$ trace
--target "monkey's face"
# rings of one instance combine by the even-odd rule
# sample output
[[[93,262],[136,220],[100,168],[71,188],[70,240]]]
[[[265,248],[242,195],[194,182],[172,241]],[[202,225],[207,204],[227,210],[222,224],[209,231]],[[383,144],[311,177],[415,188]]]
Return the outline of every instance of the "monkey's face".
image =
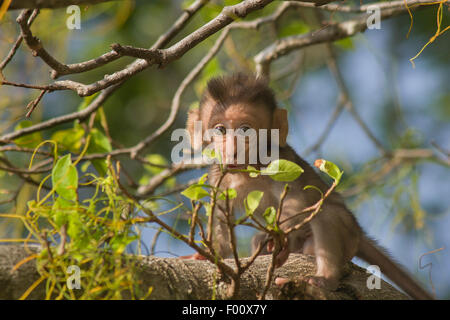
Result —
[[[216,149],[216,155],[220,155],[220,161],[232,168],[246,168],[249,164],[257,168],[261,165],[266,165],[278,157],[278,146],[282,147],[286,145],[288,130],[287,111],[277,107],[274,95],[264,79],[242,74],[237,74],[231,77],[215,78],[210,80],[200,102],[199,108],[191,109],[188,114],[187,127],[190,136],[192,149],[197,153],[206,146]]]
[[[240,103],[228,106],[225,110],[218,108],[213,108],[210,119],[207,125],[215,150],[219,153],[223,164],[227,164],[228,168],[245,168],[249,165],[259,166],[259,147],[265,147],[268,151],[270,142],[270,130],[272,126],[272,114],[266,107]],[[264,130],[267,132],[266,139],[260,135],[264,135]]]

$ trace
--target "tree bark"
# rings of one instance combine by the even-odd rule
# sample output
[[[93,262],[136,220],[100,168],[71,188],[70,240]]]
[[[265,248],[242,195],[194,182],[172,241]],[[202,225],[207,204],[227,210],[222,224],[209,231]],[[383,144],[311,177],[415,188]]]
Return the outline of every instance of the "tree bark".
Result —
[[[216,299],[226,299],[227,291],[230,281],[218,273],[217,268],[209,261],[189,260],[173,258],[161,258],[150,256],[142,256],[137,278],[141,281],[144,291],[151,285],[153,289],[150,299],[194,299],[207,300],[213,297],[213,285],[216,284]],[[332,292],[305,285],[303,281],[293,280],[280,287],[273,284],[265,299],[307,299],[336,300],[373,299],[381,300],[390,299],[407,299],[408,297],[398,291],[388,283],[381,280],[381,288],[369,290],[366,285],[369,274],[363,269],[350,262],[345,269],[345,275],[337,291]],[[30,247],[26,250],[22,245],[0,245],[0,299],[18,299],[40,276],[36,268],[35,260],[31,260],[12,272],[12,268],[21,260],[38,251],[38,247]],[[252,266],[241,276],[240,299],[257,299],[259,294],[263,291],[268,266],[271,260],[271,256],[262,256],[257,258]],[[291,279],[314,274],[315,264],[314,257],[300,254],[292,254],[285,265],[275,271],[274,279],[278,277],[285,277]],[[29,295],[27,299],[45,299],[45,280]],[[232,260],[227,260],[230,266],[234,265]]]

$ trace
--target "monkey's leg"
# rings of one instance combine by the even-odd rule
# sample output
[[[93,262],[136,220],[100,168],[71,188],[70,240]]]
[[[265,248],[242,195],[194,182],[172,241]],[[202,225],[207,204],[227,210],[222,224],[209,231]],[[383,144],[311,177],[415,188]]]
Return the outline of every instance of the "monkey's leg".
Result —
[[[306,281],[312,285],[330,290],[336,290],[338,286],[345,260],[345,244],[342,238],[338,232],[336,232],[336,226],[326,224],[326,219],[322,219],[317,219],[311,220],[311,226],[313,233],[314,249],[314,253],[316,257],[317,270],[315,276],[309,277]]]
[[[309,237],[304,241],[301,253],[309,255],[315,255],[314,246],[314,240],[312,235]]]
[[[315,276],[309,278],[308,282],[313,285],[331,290],[337,289],[343,270],[344,265],[354,257],[358,249],[361,233],[361,229],[352,215],[346,208],[340,205],[325,205],[317,217],[310,222],[314,241],[314,253],[316,257],[317,269]]]

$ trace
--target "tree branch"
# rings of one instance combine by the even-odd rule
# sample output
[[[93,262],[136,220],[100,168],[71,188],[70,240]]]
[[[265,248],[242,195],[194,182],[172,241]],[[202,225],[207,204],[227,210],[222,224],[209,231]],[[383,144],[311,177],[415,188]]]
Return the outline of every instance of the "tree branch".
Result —
[[[271,62],[296,50],[313,45],[327,42],[331,42],[353,36],[358,33],[363,32],[367,29],[367,13],[356,18],[335,24],[329,25],[319,30],[300,35],[291,36],[283,38],[259,52],[254,58],[256,69],[258,74],[268,76],[270,72],[270,66]],[[399,6],[396,1],[391,7],[382,6],[380,16],[381,20],[390,18],[403,13],[407,12],[406,6]],[[407,2],[409,7],[430,3],[426,0],[412,0]],[[377,4],[373,4],[372,7],[377,7]]]
[[[149,299],[195,299],[210,300],[213,295],[213,288],[215,283],[216,298],[225,299],[230,285],[229,280],[217,273],[217,266],[207,261],[178,259],[174,258],[159,258],[151,256],[140,256],[141,260],[137,278],[141,283],[143,292],[147,291],[148,287],[154,287]],[[345,275],[337,291],[331,292],[304,285],[300,286],[295,282],[290,282],[280,288],[272,283],[267,295],[266,299],[320,299],[324,300],[339,299],[370,299],[408,299],[405,295],[394,288],[388,283],[381,280],[381,290],[369,290],[366,284],[368,275],[364,269],[350,263],[345,268]],[[27,252],[22,245],[1,245],[0,250],[0,299],[18,299],[40,276],[36,269],[35,261],[26,262],[15,271],[11,272],[15,265],[31,254],[38,252],[38,247],[29,247]],[[257,294],[263,290],[268,265],[271,259],[271,255],[259,256],[241,277],[239,299],[257,299]],[[314,257],[300,254],[292,254],[286,263],[274,272],[275,277],[294,278],[313,274],[315,267]],[[27,298],[29,299],[45,299],[45,283],[41,283]],[[234,268],[234,260],[225,260],[229,267]],[[245,258],[240,260],[244,263],[250,258]]]

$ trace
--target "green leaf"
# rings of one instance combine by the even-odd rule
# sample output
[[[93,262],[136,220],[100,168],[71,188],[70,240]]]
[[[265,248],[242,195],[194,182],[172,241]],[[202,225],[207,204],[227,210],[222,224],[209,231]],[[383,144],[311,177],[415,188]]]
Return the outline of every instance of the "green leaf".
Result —
[[[285,37],[295,35],[306,33],[310,31],[310,27],[305,23],[302,21],[297,19],[295,20],[291,20],[291,22],[285,25],[279,30],[278,35],[281,39],[281,37]]]
[[[76,214],[69,214],[67,218],[68,218],[68,224],[67,233],[71,239],[77,239],[78,237],[81,233],[84,227],[82,220],[80,219],[80,215]]]
[[[31,200],[27,202],[27,206],[29,210],[34,210],[34,206],[37,204],[36,200]]]
[[[94,153],[110,152],[112,149],[111,145],[108,139],[101,131],[96,128],[93,128],[90,133],[91,137],[91,141],[89,147],[88,146],[88,151],[92,151],[92,153],[96,152]]]
[[[89,106],[89,105],[92,101],[99,93],[99,92],[96,93],[90,96],[84,97],[82,101],[79,105],[77,109],[80,111],[84,109]]]
[[[334,44],[335,44],[345,50],[351,50],[355,48],[353,42],[352,38],[350,37],[348,37],[343,39],[335,41]]]
[[[171,177],[169,178],[165,181],[163,185],[168,188],[174,188],[176,184],[176,179],[175,177]]]
[[[53,219],[55,223],[59,228],[65,224],[69,222],[72,216],[77,216],[77,208],[78,204],[75,202],[67,200],[61,197],[58,197],[53,204],[51,210],[51,214]],[[69,234],[71,237],[73,236]]]
[[[206,174],[202,175],[198,181],[198,184],[204,184],[206,181],[208,177],[208,173],[204,173]]]
[[[217,158],[217,153],[216,155],[215,149],[211,148],[205,148],[202,153],[202,155],[203,155],[211,159]]]
[[[137,236],[128,236],[124,234],[120,234],[111,239],[110,245],[114,252],[121,255],[126,248],[128,244],[129,244],[138,238]]]
[[[321,198],[322,197],[324,196],[322,190],[321,190],[317,187],[312,185],[308,185],[304,187],[304,190],[311,189],[313,189],[317,191],[321,194]]]
[[[260,172],[250,172],[249,175],[250,177],[255,178],[259,176],[260,174]],[[255,171],[259,171],[254,167],[249,165],[247,168],[247,170]]]
[[[91,139],[87,150],[87,154],[102,153],[110,152],[112,149],[111,145],[108,139],[101,131],[96,128],[93,128],[90,133]],[[105,176],[107,171],[106,159],[95,159],[90,161],[101,176]]]
[[[279,160],[272,161],[267,168],[261,171],[263,175],[269,175],[273,180],[277,181],[281,181],[288,182],[296,180],[304,171],[300,166],[293,162],[283,159],[277,159]]]
[[[74,165],[72,165],[71,159],[71,155],[69,154],[62,157],[58,160],[53,168],[52,173],[52,181],[53,187],[59,196],[67,200],[73,201],[77,201],[78,174],[78,173]]]
[[[62,151],[67,150],[74,153],[78,153],[81,146],[83,136],[84,136],[85,132],[82,127],[77,127],[79,128],[75,128],[60,130],[52,134],[51,139],[57,142],[60,147],[62,147]]]
[[[209,196],[209,194],[202,186],[202,185],[195,184],[188,187],[188,188],[181,192],[181,194],[188,198],[192,200],[200,200],[201,198]]]
[[[42,136],[40,131],[39,131],[29,134],[28,134],[14,140],[15,144],[22,147],[35,149],[42,141]],[[32,122],[29,120],[24,120],[19,123],[15,126],[15,131],[32,126]]]
[[[268,207],[263,214],[263,216],[267,224],[271,226],[275,226],[276,214],[276,209],[272,206],[270,207]]]
[[[211,214],[211,212],[212,208],[210,203],[205,202],[204,204],[203,202],[203,206],[205,207],[206,212],[206,216],[210,216]]]
[[[333,163],[333,162],[322,159],[319,159],[315,161],[314,165],[320,170],[328,175],[335,180],[335,183],[338,184],[342,176],[343,172],[343,171],[340,170],[338,166]]]
[[[228,199],[233,199],[237,197],[237,194],[236,190],[232,188],[228,188],[227,190],[223,192],[219,195],[219,199],[224,200],[226,200],[226,196],[228,193]]]
[[[54,203],[53,204],[51,212],[54,221],[58,228],[67,223],[68,219],[68,214],[69,212],[64,209],[66,207],[70,205],[67,200],[62,199],[64,198],[58,197]]]
[[[162,155],[158,154],[151,154],[145,157],[146,160],[156,165],[164,166],[168,165],[168,162]],[[147,164],[143,166],[147,171],[153,175],[154,175],[158,174],[164,170],[164,168],[148,165]]]
[[[159,209],[160,207],[159,203],[156,201],[147,200],[142,203],[142,205],[143,207],[152,211],[155,211]]]
[[[82,164],[81,169],[81,170],[84,174],[86,172],[91,163],[90,161],[86,161]]]
[[[258,207],[262,198],[264,194],[264,192],[256,190],[250,192],[244,200],[244,204],[246,213],[247,216],[251,216]]]
[[[139,184],[144,185],[148,183],[152,177],[160,173],[166,169],[164,168],[145,164],[144,167],[145,171],[149,174],[144,174],[139,181]],[[151,154],[147,156],[146,155],[146,160],[152,163],[153,164],[162,166],[166,166],[168,165],[168,161],[162,155],[158,154]],[[174,187],[176,183],[176,177],[172,177],[167,179],[164,183],[164,187],[170,188]]]

